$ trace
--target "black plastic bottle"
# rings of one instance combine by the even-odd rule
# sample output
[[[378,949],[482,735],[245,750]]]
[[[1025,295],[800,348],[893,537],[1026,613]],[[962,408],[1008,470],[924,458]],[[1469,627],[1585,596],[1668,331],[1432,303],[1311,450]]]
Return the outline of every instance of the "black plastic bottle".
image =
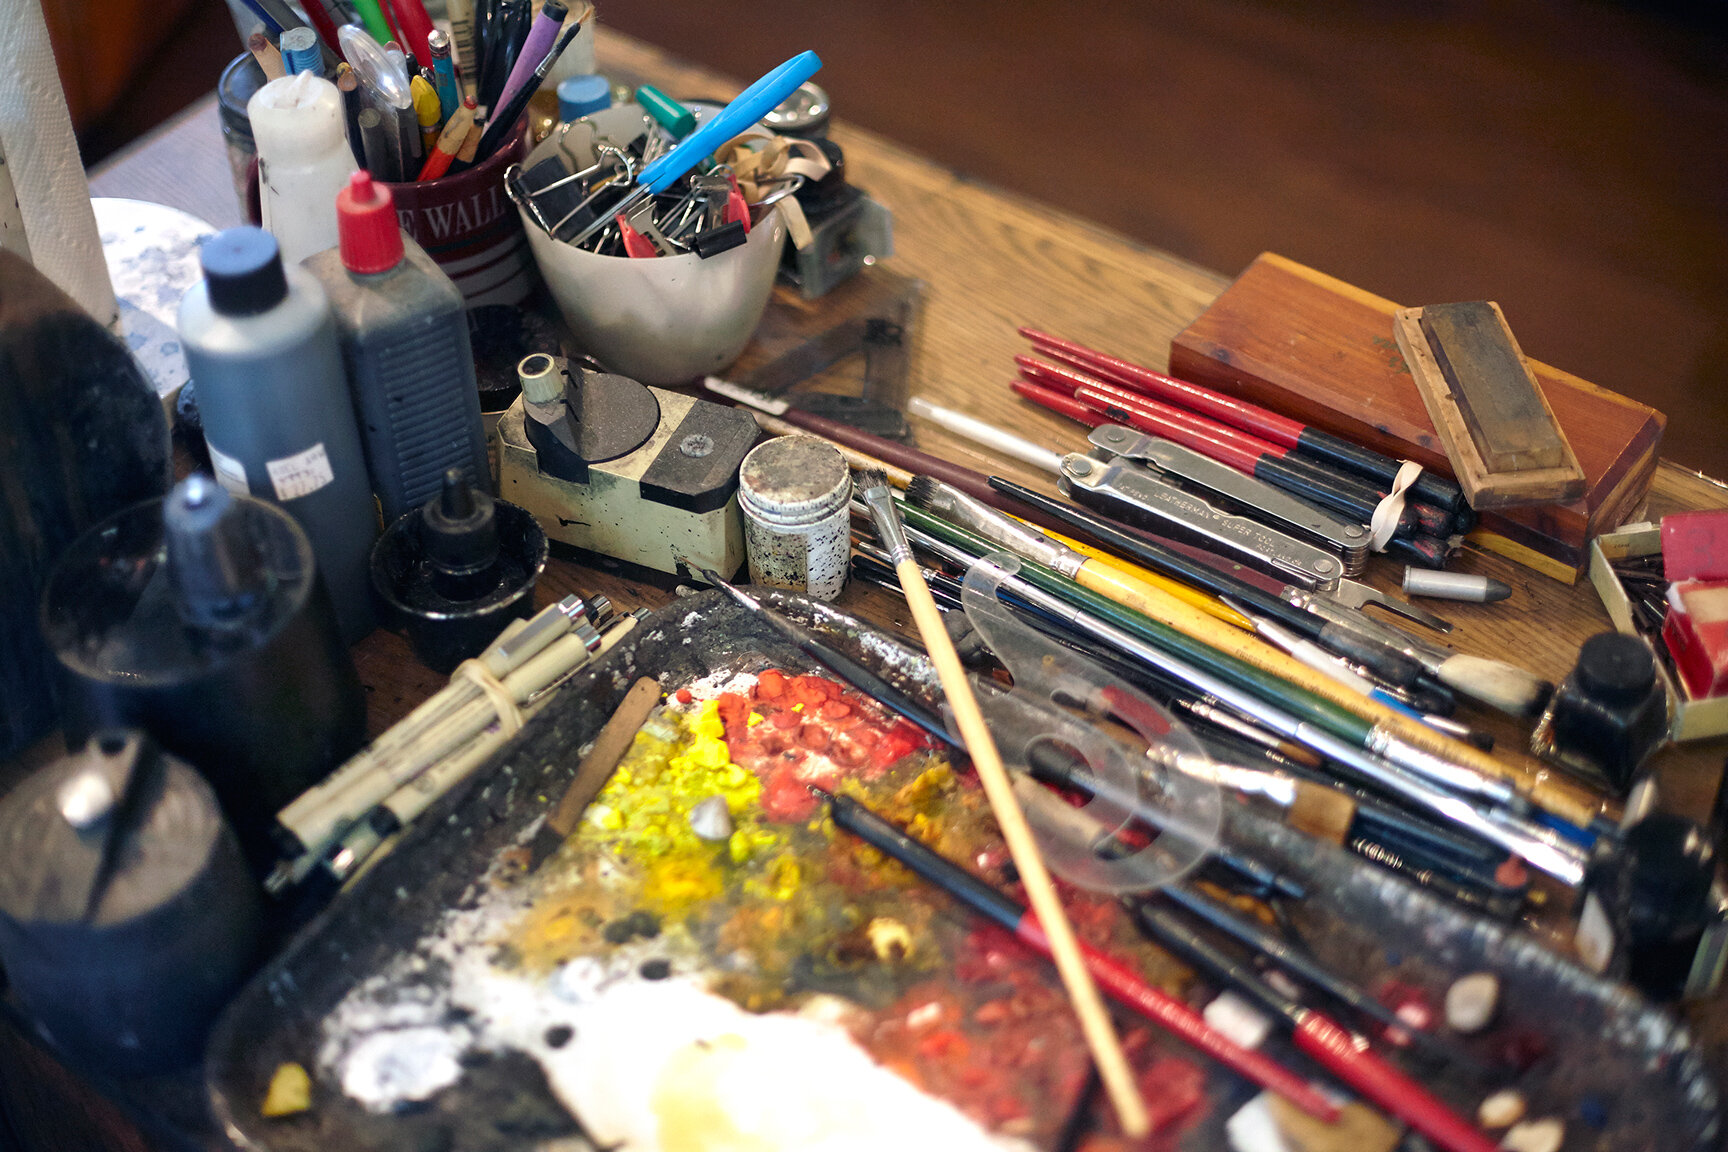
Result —
[[[278,503],[295,518],[309,538],[345,640],[352,645],[374,626],[368,560],[379,528],[328,301],[318,282],[298,266],[283,267],[275,238],[260,229],[241,226],[205,240],[199,253],[206,279],[188,291],[179,311],[179,327],[217,481],[229,490]]]
[[[447,275],[398,225],[390,190],[357,171],[336,198],[340,246],[308,257],[304,265],[322,284],[331,301],[370,476],[387,525],[438,495],[447,470],[459,468],[473,486],[489,493],[492,487],[463,295]]]

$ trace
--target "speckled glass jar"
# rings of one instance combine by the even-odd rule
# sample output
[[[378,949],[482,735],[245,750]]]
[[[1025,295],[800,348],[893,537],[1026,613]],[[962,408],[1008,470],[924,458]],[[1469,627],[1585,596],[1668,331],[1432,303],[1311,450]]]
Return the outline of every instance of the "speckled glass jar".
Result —
[[[805,436],[786,436],[767,441],[751,451],[741,464],[738,494],[743,517],[750,577],[754,583],[789,589],[827,602],[838,597],[848,576],[851,475],[842,453],[824,441]]]

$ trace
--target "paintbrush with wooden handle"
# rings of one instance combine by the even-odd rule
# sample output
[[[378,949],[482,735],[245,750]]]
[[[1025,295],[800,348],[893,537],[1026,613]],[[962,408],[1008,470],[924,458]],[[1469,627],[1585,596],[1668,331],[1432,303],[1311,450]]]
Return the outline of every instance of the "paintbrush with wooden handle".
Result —
[[[880,540],[891,556],[904,594],[956,722],[1049,946],[1125,1135],[1142,1138],[1150,1131],[1150,1119],[1115,1031],[1014,792],[1007,773],[936,604],[913,556],[883,473],[872,469],[857,473],[857,493],[874,520]]]

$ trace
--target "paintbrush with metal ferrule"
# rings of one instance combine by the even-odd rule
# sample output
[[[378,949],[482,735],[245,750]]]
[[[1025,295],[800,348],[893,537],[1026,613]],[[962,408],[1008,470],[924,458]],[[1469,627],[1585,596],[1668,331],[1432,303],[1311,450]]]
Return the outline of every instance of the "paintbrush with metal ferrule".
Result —
[[[1540,711],[1553,691],[1553,684],[1532,672],[1505,661],[1463,653],[1427,641],[1320,596],[1288,585],[1284,590],[1284,599],[1366,640],[1378,642],[1403,653],[1420,663],[1434,678],[1465,695],[1514,716],[1530,716]]]
[[[1025,887],[1079,1021],[1125,1133],[1138,1139],[1150,1131],[1150,1120],[1135,1079],[1015,794],[1013,787],[936,604],[915,560],[884,474],[867,469],[856,476],[855,491],[874,522],[879,540],[888,552],[929,657],[935,667],[950,710]]]
[[[1583,882],[1584,853],[1555,834],[1511,813],[1482,810],[1419,774],[1424,767],[1451,772],[1457,765],[1408,742],[1372,722],[1234,656],[1208,646],[1171,627],[1127,610],[1032,562],[1025,562],[1019,574],[1002,576],[998,588],[1137,660],[1159,669],[1257,719],[1271,729],[1310,748],[1428,812],[1496,844],[1571,887]],[[995,549],[989,543],[916,509],[906,510],[920,525],[909,532],[918,544],[946,562],[966,567]],[[1414,725],[1444,748],[1456,744]],[[1474,759],[1485,759],[1476,750],[1457,744]],[[1491,760],[1502,776],[1511,770]]]
[[[1331,1120],[1338,1108],[1295,1073],[1262,1054],[1235,1044],[1180,1000],[1152,986],[1120,962],[1094,949],[1084,948],[1081,959],[1111,993],[1112,997],[1251,1081],[1275,1092],[1310,1114]],[[851,797],[833,795],[811,785],[811,792],[827,803],[835,826],[855,835],[1040,952],[1054,956],[1047,920],[1041,913],[1028,910],[984,880],[951,861]]]

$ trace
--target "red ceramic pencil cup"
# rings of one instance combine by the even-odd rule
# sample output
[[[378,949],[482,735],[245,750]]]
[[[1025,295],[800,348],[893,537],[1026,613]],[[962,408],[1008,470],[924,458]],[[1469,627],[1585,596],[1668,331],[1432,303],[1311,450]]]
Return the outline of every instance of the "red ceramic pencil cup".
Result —
[[[451,276],[471,309],[490,304],[514,305],[526,298],[532,287],[532,262],[520,218],[504,189],[503,172],[522,155],[526,130],[525,120],[513,137],[488,159],[463,172],[428,181],[389,184],[401,226]]]

